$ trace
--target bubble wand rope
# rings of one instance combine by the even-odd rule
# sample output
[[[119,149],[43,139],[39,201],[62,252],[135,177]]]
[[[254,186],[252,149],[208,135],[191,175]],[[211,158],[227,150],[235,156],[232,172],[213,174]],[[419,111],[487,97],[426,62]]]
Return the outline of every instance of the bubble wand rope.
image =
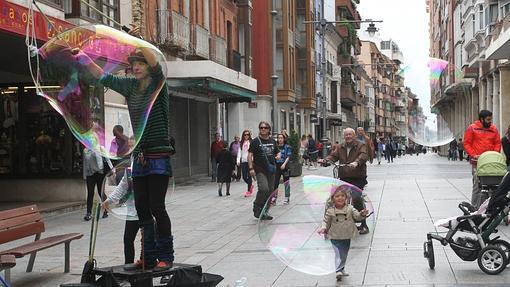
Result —
[[[94,220],[96,221],[95,226],[94,232],[92,240],[92,252],[91,256],[93,260],[94,256],[95,250],[97,236],[99,219],[100,215],[101,205],[100,203],[96,201],[94,207],[95,210],[94,215],[95,215],[93,219]]]

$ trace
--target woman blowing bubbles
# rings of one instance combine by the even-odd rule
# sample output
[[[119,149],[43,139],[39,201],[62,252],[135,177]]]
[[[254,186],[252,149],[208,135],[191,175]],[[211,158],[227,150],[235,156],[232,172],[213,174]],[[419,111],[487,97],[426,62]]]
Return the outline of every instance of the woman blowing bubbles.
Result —
[[[170,219],[165,208],[165,200],[169,179],[172,175],[170,163],[170,156],[172,149],[169,139],[168,121],[169,117],[169,96],[162,68],[157,61],[156,55],[150,48],[140,47],[129,55],[128,59],[132,72],[132,76],[118,76],[105,72],[84,53],[76,49],[72,51],[77,61],[88,68],[90,73],[104,85],[126,97],[131,122],[135,131],[142,129],[144,112],[149,104],[154,91],[163,85],[151,110],[145,128],[138,145],[133,151],[133,167],[132,174],[135,203],[140,225],[144,233],[143,242],[143,255],[144,261],[139,260],[134,264],[133,268],[157,269],[162,270],[171,268],[174,260],[173,240]],[[139,28],[135,27],[129,33],[135,35],[139,34]],[[157,228],[156,232],[153,218],[155,219]]]

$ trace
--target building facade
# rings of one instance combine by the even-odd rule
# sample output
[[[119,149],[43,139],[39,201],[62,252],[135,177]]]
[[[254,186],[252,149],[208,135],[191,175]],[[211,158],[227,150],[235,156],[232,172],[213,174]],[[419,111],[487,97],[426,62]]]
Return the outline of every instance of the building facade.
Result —
[[[218,132],[226,141],[230,141],[245,128],[244,117],[251,101],[255,98],[257,87],[256,80],[250,76],[252,72],[251,37],[252,1],[229,1],[225,0],[205,1],[161,1],[133,0],[133,21],[142,28],[144,38],[159,47],[166,56],[168,73],[167,83],[171,92],[170,115],[170,131],[176,142],[176,148],[179,152],[173,157],[174,174],[177,179],[208,174],[211,170],[209,146]]]
[[[494,123],[500,131],[505,130],[510,122],[510,117],[504,111],[504,107],[510,104],[507,61],[510,56],[508,52],[508,35],[507,31],[510,5],[510,1],[478,1],[474,0],[454,1],[444,1],[428,0],[428,9],[431,21],[430,25],[431,57],[443,59],[449,62],[448,68],[442,75],[438,87],[432,87],[431,104],[435,112],[441,114],[442,118],[438,125],[449,129],[457,139],[462,137],[467,126],[476,119],[480,110],[485,109],[492,111],[494,115]],[[440,151],[445,155],[447,147],[441,147]]]

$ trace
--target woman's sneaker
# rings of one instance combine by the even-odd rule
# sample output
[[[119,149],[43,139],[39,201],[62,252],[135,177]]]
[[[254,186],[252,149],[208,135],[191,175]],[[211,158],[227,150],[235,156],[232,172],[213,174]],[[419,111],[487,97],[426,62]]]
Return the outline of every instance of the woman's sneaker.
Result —
[[[284,201],[283,202],[284,205],[288,205],[290,202],[290,198],[289,197],[285,197]]]

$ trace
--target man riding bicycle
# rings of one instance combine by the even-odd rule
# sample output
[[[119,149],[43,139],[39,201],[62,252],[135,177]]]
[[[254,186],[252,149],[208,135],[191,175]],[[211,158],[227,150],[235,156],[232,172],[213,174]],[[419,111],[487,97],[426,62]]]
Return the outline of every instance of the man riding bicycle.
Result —
[[[333,162],[337,161],[342,165],[339,169],[339,179],[355,186],[362,190],[367,183],[367,170],[366,163],[369,158],[367,151],[366,145],[360,142],[356,138],[355,131],[351,128],[347,128],[343,131],[344,143],[338,145],[332,150],[331,154],[319,162],[323,163],[328,161]],[[363,199],[359,196],[354,198],[352,203],[355,208],[360,211],[364,209]],[[365,220],[363,220],[359,230],[360,234],[367,234],[369,230]]]

